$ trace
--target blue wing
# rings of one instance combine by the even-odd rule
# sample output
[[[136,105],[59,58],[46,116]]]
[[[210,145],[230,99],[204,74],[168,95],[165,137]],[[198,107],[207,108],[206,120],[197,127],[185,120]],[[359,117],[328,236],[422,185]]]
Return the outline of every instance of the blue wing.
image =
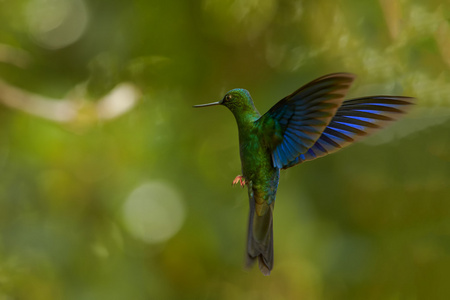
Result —
[[[281,100],[259,119],[255,122],[259,130],[259,134],[269,149],[271,149],[274,166],[280,168],[286,166],[302,154],[307,152],[317,141],[341,105],[348,90],[355,77],[353,74],[343,73],[336,73],[321,77],[307,84],[288,96]]]
[[[344,102],[314,145],[295,159],[283,165],[283,168],[288,168],[300,163],[318,158],[338,150],[384,127],[390,123],[396,120],[410,108],[415,98],[396,96],[374,96],[369,97],[348,100]]]

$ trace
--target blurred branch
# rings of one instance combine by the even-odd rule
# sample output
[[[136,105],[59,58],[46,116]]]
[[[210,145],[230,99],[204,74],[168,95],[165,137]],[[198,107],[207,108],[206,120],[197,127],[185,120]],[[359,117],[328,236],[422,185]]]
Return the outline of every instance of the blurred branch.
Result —
[[[97,103],[96,108],[97,116],[99,120],[108,120],[116,118],[132,109],[136,104],[140,96],[140,93],[136,86],[130,83],[120,83],[109,93],[104,97]]]
[[[75,122],[80,119],[82,108],[90,102],[84,101],[80,101],[76,99],[52,99],[28,92],[0,80],[0,102],[9,107],[15,109],[49,120],[61,123]],[[138,89],[132,83],[120,83],[105,96],[92,106],[89,117],[89,121],[110,120],[124,114],[133,108],[136,104],[140,96]]]
[[[435,38],[437,42],[441,55],[443,59],[448,66],[450,66],[450,42],[449,38],[450,34],[450,27],[447,21],[443,20],[435,33]]]
[[[394,40],[396,40],[400,32],[401,23],[403,22],[402,15],[401,6],[398,0],[380,0],[380,4],[384,14],[385,20],[387,24],[391,38]]]
[[[69,100],[62,100],[52,99],[44,97],[24,91],[0,80],[0,100],[3,104],[12,108],[26,112],[32,115],[38,116],[46,119],[58,122],[68,122],[74,119],[77,113],[76,103]]]

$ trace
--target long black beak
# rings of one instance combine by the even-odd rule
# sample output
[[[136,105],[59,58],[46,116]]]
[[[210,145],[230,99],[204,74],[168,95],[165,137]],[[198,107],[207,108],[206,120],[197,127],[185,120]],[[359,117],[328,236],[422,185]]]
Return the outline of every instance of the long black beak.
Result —
[[[217,105],[221,105],[222,104],[219,100],[219,102],[215,102],[206,104],[195,105],[192,107],[197,108],[211,106]]]

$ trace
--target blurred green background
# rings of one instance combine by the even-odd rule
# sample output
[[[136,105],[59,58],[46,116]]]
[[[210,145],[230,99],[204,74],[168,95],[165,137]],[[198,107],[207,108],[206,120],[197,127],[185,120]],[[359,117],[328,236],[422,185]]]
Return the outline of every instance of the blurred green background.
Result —
[[[450,41],[450,2],[436,0],[323,1],[253,0],[152,1],[76,0],[0,0],[0,276],[0,300],[23,299],[450,299]],[[223,107],[194,110],[191,105],[221,100],[226,91],[239,87],[248,89],[261,113],[308,81],[331,72],[347,71],[359,75],[348,97],[382,94],[417,96],[417,104],[409,115],[388,129],[342,151],[282,172],[274,218],[275,264],[271,277],[263,277],[257,268],[243,270],[248,206],[247,192],[230,184],[240,172],[237,129],[233,115]]]

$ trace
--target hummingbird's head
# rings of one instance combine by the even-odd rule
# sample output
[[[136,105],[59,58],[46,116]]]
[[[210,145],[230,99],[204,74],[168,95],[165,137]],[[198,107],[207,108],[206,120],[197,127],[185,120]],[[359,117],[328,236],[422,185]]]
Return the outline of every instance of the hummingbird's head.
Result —
[[[228,91],[221,101],[206,104],[198,105],[194,105],[194,107],[203,107],[217,105],[222,105],[230,109],[233,113],[238,112],[244,112],[248,110],[252,111],[256,110],[254,106],[253,101],[248,90],[238,88]]]
[[[254,109],[254,104],[249,92],[247,90],[238,88],[239,89],[233,89],[226,93],[226,94],[220,102],[221,102],[221,104],[225,106],[233,112],[236,111],[250,109]]]

